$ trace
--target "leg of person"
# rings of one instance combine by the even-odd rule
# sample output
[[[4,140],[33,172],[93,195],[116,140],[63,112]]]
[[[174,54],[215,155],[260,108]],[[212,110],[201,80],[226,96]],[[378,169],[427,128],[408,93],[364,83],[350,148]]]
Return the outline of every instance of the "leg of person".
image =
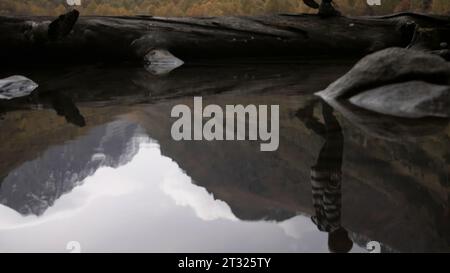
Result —
[[[312,0],[303,0],[303,1],[305,4],[306,5],[311,8],[315,9],[319,9],[320,6],[316,1]]]
[[[332,0],[322,0],[322,2],[319,8],[319,15],[322,17],[327,17],[340,16],[341,14],[339,11],[334,8]]]

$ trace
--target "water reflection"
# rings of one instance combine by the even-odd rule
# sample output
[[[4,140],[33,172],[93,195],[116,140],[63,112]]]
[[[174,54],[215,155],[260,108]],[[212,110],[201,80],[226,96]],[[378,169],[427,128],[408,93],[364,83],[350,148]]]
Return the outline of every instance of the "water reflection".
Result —
[[[323,237],[315,232],[307,217],[299,216],[280,223],[263,221],[253,222],[240,221],[225,202],[217,199],[204,188],[193,184],[188,176],[169,158],[162,156],[159,146],[153,140],[146,138],[139,138],[140,146],[139,151],[130,162],[118,168],[102,167],[80,183],[68,194],[62,196],[40,217],[30,215],[25,217],[5,207],[0,207],[1,251],[64,251],[65,243],[74,240],[79,241],[85,251],[249,251],[326,251]]]
[[[86,178],[92,175],[99,168],[103,166],[117,167],[130,161],[137,152],[139,144],[135,138],[139,132],[139,125],[117,121],[93,128],[85,135],[61,145],[51,146],[34,159],[23,163],[8,173],[1,183],[0,194],[0,203],[13,209],[23,215],[42,215],[61,196],[69,192]]]
[[[66,121],[75,125],[82,127],[86,125],[85,118],[81,114],[79,110],[70,97],[62,93],[55,93],[51,98],[51,103],[53,108],[59,116],[65,116]]]
[[[74,69],[50,80],[45,72],[32,71],[44,87],[31,97],[2,104],[3,118],[0,122],[0,155],[0,251],[65,251],[66,242],[79,240],[85,251],[272,251],[278,252],[327,251],[364,251],[366,242],[373,240],[381,242],[385,251],[450,251],[449,182],[449,121],[419,121],[413,124],[393,119],[375,119],[366,113],[324,105],[311,94],[329,81],[323,78],[339,74],[343,66],[333,67],[314,64],[302,65],[219,68],[185,67],[161,78],[128,68],[107,68]],[[170,111],[175,104],[192,104],[192,94],[204,95],[204,104],[280,104],[280,149],[276,152],[262,154],[256,142],[175,142],[170,135]]]
[[[354,244],[348,236],[348,232],[341,224],[341,201],[342,165],[344,144],[342,130],[340,125],[333,113],[333,109],[327,104],[322,101],[322,115],[324,124],[315,119],[313,113],[315,102],[309,105],[304,109],[297,110],[296,116],[304,122],[306,127],[322,137],[326,139],[320,151],[317,162],[311,169],[311,179],[313,202],[315,213],[311,220],[317,225],[320,230],[328,233],[328,245],[331,252],[349,252]]]

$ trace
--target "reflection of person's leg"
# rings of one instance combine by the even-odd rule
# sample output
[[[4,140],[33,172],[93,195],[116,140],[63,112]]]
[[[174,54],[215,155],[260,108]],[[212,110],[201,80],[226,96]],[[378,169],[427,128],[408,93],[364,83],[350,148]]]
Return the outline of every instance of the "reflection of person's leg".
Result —
[[[347,252],[351,250],[353,243],[350,239],[347,232],[341,225],[341,173],[343,153],[343,136],[341,127],[338,120],[334,115],[333,110],[328,104],[322,102],[322,113],[325,124],[325,142],[320,151],[317,163],[311,168],[311,181],[313,188],[313,201],[315,206],[316,214],[313,220],[319,227],[319,229],[329,233],[328,243],[330,251],[335,252]]]
[[[342,227],[339,229],[329,233],[328,238],[328,246],[330,251],[334,253],[348,253],[352,248],[353,247],[353,243],[349,237],[348,232]]]
[[[316,169],[319,169],[326,173],[341,173],[341,169],[343,153],[343,139],[342,130],[340,126],[339,122],[333,113],[333,109],[326,103],[322,103],[322,113],[325,124],[324,126],[325,134],[323,135],[325,138],[325,142],[321,148],[317,162],[315,166]]]
[[[312,102],[305,107],[298,110],[295,114],[296,117],[302,121],[307,128],[311,130],[315,133],[325,138],[326,130],[325,126],[314,117],[314,112],[315,106],[318,102]]]
[[[324,145],[326,152],[323,156],[328,162],[328,168],[334,172],[342,173],[341,172],[343,153],[343,138],[342,129],[338,121],[333,112],[333,110],[327,103],[322,103],[322,112],[325,123],[326,133],[326,142]]]

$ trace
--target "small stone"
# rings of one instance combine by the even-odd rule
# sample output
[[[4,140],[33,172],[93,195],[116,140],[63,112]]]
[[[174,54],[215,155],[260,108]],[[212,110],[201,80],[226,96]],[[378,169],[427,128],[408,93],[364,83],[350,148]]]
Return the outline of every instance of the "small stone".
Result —
[[[147,63],[146,68],[149,72],[155,75],[161,75],[166,74],[179,67],[183,65],[184,63],[182,60],[176,57],[168,51],[164,49],[153,49],[144,57],[144,61]]]
[[[26,96],[28,95],[38,87],[38,84],[27,78],[19,75],[15,75],[4,79],[0,79],[0,99],[9,100],[15,98]]]

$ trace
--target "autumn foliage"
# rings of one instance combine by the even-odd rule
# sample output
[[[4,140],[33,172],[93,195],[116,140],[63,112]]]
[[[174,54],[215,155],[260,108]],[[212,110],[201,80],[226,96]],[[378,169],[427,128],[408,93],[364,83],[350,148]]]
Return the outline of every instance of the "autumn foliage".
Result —
[[[83,15],[138,15],[171,16],[210,16],[233,15],[248,15],[282,13],[291,13],[314,12],[310,8],[306,7],[301,0],[81,0],[83,6],[77,7]],[[446,0],[381,0],[382,6],[369,6],[365,0],[335,0],[336,4],[341,11],[346,14],[359,15],[382,14],[403,11],[408,11],[427,12],[439,14],[450,14],[450,1]],[[5,15],[57,15],[63,13],[70,8],[65,0],[0,0],[0,14]]]

